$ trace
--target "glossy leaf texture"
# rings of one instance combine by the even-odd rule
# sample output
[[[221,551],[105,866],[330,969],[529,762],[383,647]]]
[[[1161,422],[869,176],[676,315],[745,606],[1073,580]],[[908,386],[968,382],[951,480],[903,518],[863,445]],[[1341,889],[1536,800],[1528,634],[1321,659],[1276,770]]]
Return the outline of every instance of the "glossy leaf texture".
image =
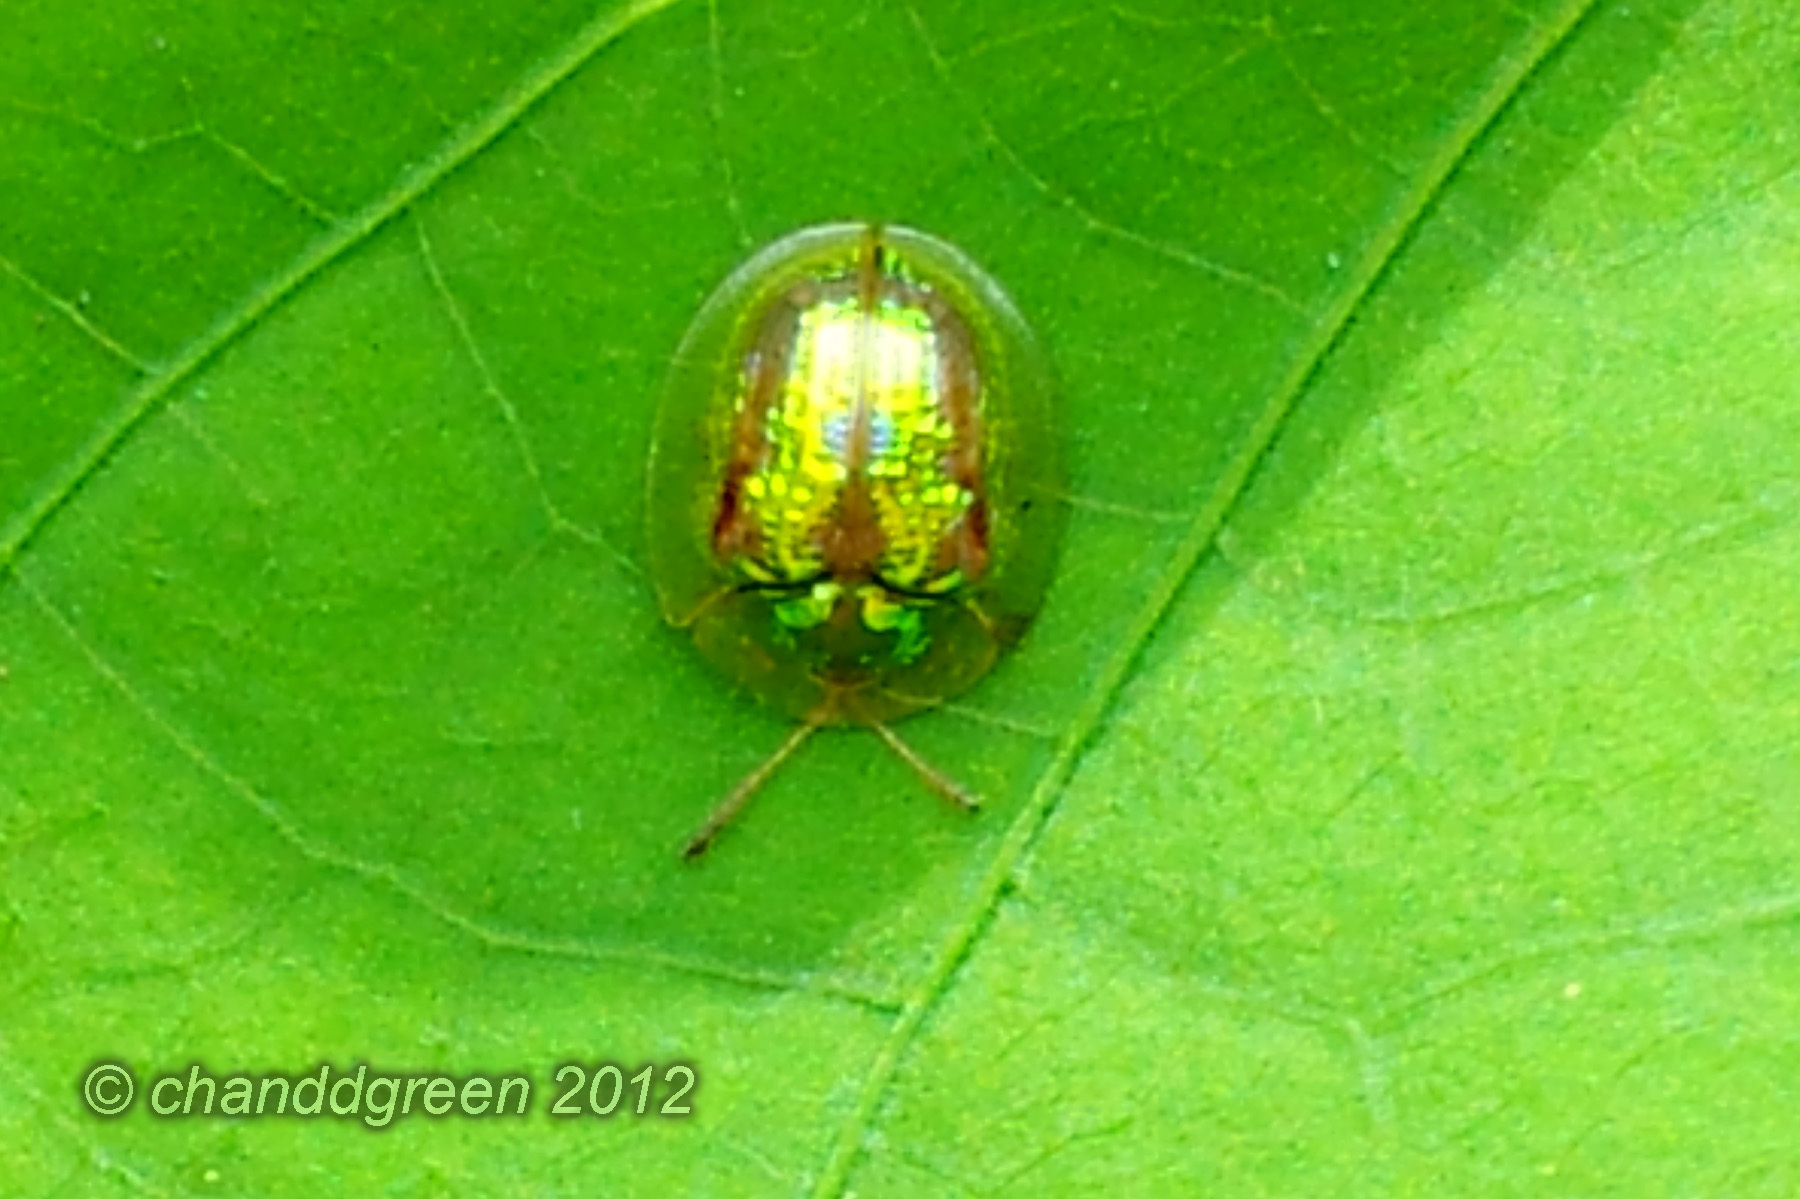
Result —
[[[1036,4],[645,0],[623,5],[104,5],[0,4],[0,749],[0,1171],[16,1194],[930,1194],[1792,1195],[1800,783],[1800,526],[1800,13],[1778,0]],[[988,799],[974,821],[947,811],[867,734],[822,734],[697,870],[675,860],[683,834],[787,729],[728,690],[660,620],[644,572],[644,462],[658,380],[697,304],[753,248],[808,223],[898,220],[965,247],[1014,295],[1066,382],[1071,518],[1059,577],[1027,642],[967,698],[905,725],[917,745]],[[93,1118],[79,1080],[102,1057],[139,1071],[521,1073],[537,1083],[526,1120],[405,1117],[376,1136],[347,1118]],[[691,1062],[693,1117],[550,1120],[558,1064]]]

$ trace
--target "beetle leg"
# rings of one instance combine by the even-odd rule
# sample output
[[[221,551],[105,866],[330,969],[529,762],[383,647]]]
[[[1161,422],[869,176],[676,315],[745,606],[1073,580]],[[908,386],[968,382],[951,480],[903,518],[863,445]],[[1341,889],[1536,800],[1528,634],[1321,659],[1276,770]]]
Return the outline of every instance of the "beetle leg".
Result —
[[[772,754],[742,779],[725,798],[715,807],[701,827],[693,834],[683,847],[682,856],[691,860],[705,853],[716,836],[738,816],[760,789],[773,775],[829,717],[828,709],[822,708],[798,726]]]
[[[722,586],[710,592],[690,611],[678,617],[665,617],[671,627],[680,630],[688,629],[716,603],[734,593],[737,588],[730,586]]]
[[[975,618],[989,635],[991,642],[988,648],[989,660],[977,673],[976,677],[986,673],[991,667],[1001,647],[1016,643],[1022,636],[1030,618],[1014,614],[992,615],[973,599],[963,601],[962,607]]]
[[[903,761],[931,788],[946,799],[967,811],[979,811],[980,799],[963,786],[943,773],[921,756],[884,723],[872,722],[870,726],[896,755]]]

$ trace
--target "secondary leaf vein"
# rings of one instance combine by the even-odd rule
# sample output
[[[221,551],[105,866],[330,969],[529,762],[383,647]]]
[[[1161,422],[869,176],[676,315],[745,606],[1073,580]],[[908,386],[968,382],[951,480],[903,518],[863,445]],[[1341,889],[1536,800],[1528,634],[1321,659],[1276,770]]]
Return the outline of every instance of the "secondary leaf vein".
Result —
[[[151,363],[128,348],[87,317],[80,304],[61,297],[4,255],[0,255],[0,269],[44,303],[53,309],[113,357],[142,375],[149,375],[154,368]]]
[[[1031,187],[1057,206],[1064,208],[1092,230],[1145,251],[1255,292],[1295,314],[1308,315],[1302,304],[1277,285],[1252,273],[1160,240],[1104,218],[1036,171],[1000,133],[987,114],[971,101],[957,85],[946,60],[916,8],[908,2],[905,7],[930,62],[943,87],[970,114],[984,138]]]
[[[547,937],[482,921],[463,913],[391,863],[362,859],[305,830],[275,801],[228,767],[186,729],[153,704],[72,622],[50,598],[22,572],[14,571],[15,583],[39,610],[65,636],[100,678],[155,730],[204,773],[262,816],[281,838],[307,861],[339,870],[384,887],[487,948],[553,958],[659,968],[675,973],[765,991],[826,996],[882,1014],[893,1014],[899,1005],[890,997],[829,976],[750,969],[711,960],[644,948],[598,944],[571,937]]]
[[[595,17],[554,54],[526,73],[489,108],[450,137],[438,151],[404,173],[391,189],[314,241],[289,267],[254,290],[177,355],[145,378],[30,505],[0,533],[0,575],[13,572],[20,556],[52,519],[184,382],[346,254],[369,239],[514,127],[522,117],[600,52],[642,22],[679,0],[632,0],[623,7]]]
[[[527,430],[518,411],[482,352],[461,306],[447,282],[432,245],[423,216],[415,211],[412,220],[422,258],[434,291],[442,304],[464,351],[476,369],[484,390],[499,408],[540,506],[553,527],[603,551],[632,575],[642,577],[642,569],[602,534],[568,517],[554,501],[544,478]]]

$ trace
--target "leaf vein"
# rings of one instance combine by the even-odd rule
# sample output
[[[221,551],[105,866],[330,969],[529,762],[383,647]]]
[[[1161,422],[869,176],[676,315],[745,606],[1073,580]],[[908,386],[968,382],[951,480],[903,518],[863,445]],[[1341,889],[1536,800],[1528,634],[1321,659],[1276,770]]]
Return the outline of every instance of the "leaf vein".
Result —
[[[984,138],[1032,188],[1052,203],[1070,212],[1089,229],[1147,252],[1252,291],[1297,314],[1309,315],[1302,304],[1279,286],[1252,273],[1155,238],[1109,220],[1087,207],[1075,196],[1058,187],[1031,166],[1014,146],[1001,135],[991,118],[972,101],[957,84],[944,57],[915,6],[910,3],[904,5],[932,67],[944,88],[972,118]]]
[[[1316,113],[1354,148],[1396,178],[1405,179],[1407,172],[1389,157],[1370,144],[1337,110],[1312,83],[1295,60],[1288,47],[1288,38],[1279,27],[1272,10],[1264,23],[1268,39],[1284,70]]]
[[[894,998],[832,976],[752,969],[698,957],[632,946],[605,945],[571,937],[542,936],[528,931],[485,922],[461,911],[391,863],[360,858],[303,829],[281,805],[225,764],[187,729],[153,704],[74,624],[70,618],[25,573],[15,570],[14,582],[45,617],[67,638],[96,674],[156,731],[199,769],[264,818],[278,836],[307,861],[341,871],[389,890],[485,948],[541,957],[661,969],[677,974],[763,991],[817,995],[839,1000],[880,1014],[893,1015],[899,1007]]]
[[[433,289],[445,311],[463,350],[476,369],[484,390],[501,412],[540,507],[553,527],[603,551],[630,574],[642,577],[642,569],[602,534],[568,517],[555,502],[545,481],[528,432],[518,411],[482,352],[464,311],[447,282],[429,236],[423,215],[414,210],[412,221],[420,253]]]
[[[150,375],[155,368],[149,361],[131,350],[109,334],[86,315],[79,303],[70,301],[57,294],[5,255],[0,254],[0,270],[10,276],[29,292],[58,313],[114,358],[126,365],[140,375]]]
[[[1427,984],[1415,995],[1371,1014],[1371,1025],[1391,1035],[1425,1009],[1521,967],[1529,967],[1581,954],[1613,956],[1644,948],[1666,946],[1714,939],[1742,930],[1794,924],[1800,917],[1800,891],[1785,891],[1754,898],[1731,907],[1692,915],[1663,916],[1631,925],[1556,936],[1523,942],[1503,953]]]
[[[553,91],[629,30],[680,0],[633,0],[623,7],[595,17],[554,54],[523,75],[490,108],[460,128],[438,151],[403,174],[391,189],[311,243],[289,267],[249,293],[176,356],[140,382],[112,417],[97,430],[39,497],[0,532],[0,575],[14,573],[20,556],[51,521],[166,402],[172,392],[355,247],[360,246],[498,140]]]
[[[238,167],[299,210],[310,220],[324,229],[329,229],[341,219],[341,215],[332,211],[324,204],[314,201],[286,178],[265,164],[246,148],[209,126],[201,113],[190,81],[184,77],[181,81],[194,132],[206,142],[225,154]]]

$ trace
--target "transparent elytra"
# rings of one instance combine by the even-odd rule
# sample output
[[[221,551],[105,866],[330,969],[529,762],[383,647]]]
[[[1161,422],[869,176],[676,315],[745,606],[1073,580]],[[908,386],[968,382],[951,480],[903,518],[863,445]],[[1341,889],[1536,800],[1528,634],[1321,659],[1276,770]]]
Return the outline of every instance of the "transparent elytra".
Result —
[[[897,225],[835,224],[798,231],[760,251],[724,281],[700,310],[674,357],[660,400],[650,458],[648,506],[650,567],[663,612],[732,683],[798,721],[794,734],[729,794],[684,850],[698,855],[814,729],[831,724],[868,725],[934,789],[967,808],[976,798],[913,751],[889,726],[972,688],[1024,634],[1051,582],[1064,521],[1061,432],[1052,373],[1032,333],[1002,288],[957,248]]]

